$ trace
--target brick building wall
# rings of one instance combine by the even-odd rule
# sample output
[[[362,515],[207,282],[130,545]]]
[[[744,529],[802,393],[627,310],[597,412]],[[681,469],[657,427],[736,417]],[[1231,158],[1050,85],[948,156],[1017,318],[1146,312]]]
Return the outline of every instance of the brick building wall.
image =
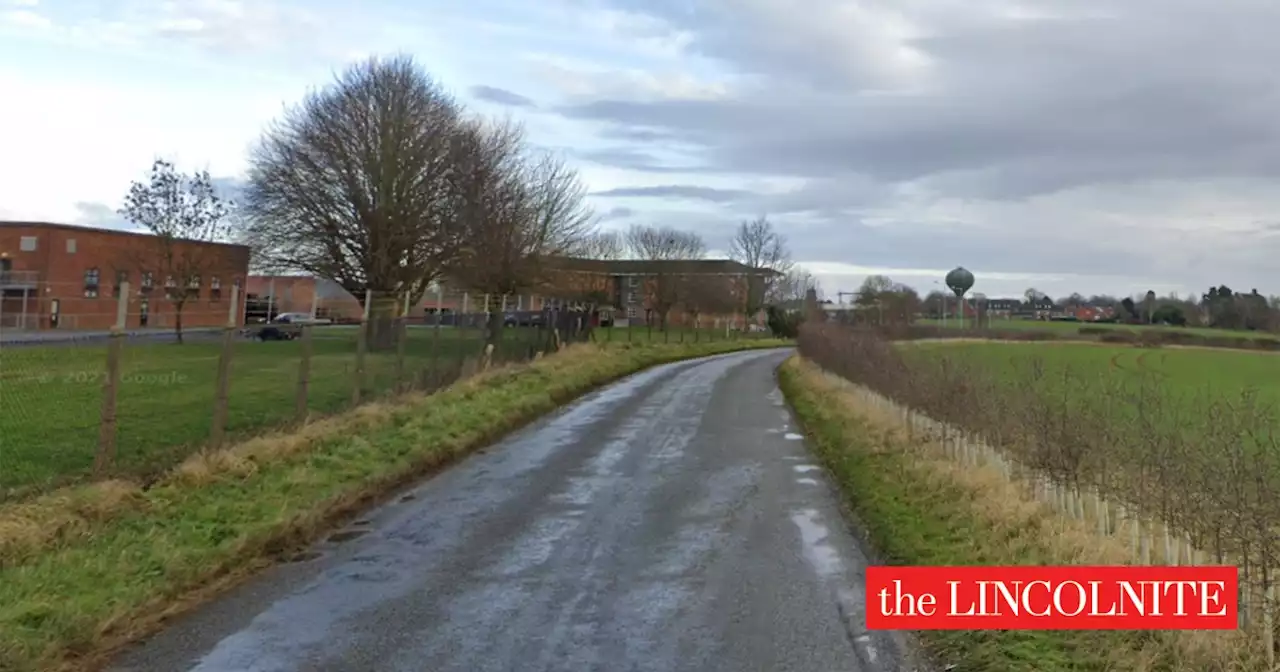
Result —
[[[118,281],[126,280],[130,283],[126,327],[172,327],[176,320],[177,302],[167,296],[177,296],[188,279],[168,276],[164,269],[161,241],[151,235],[59,224],[32,222],[0,222],[0,328],[95,330],[110,328],[115,323],[118,303]],[[199,278],[195,278],[181,309],[184,327],[223,327],[232,315],[241,315],[230,306],[231,287],[247,278],[249,253],[247,246],[177,240],[175,250],[198,261]]]
[[[673,326],[691,326],[695,321],[702,325],[740,324],[743,320],[750,282],[761,282],[747,267],[725,260],[680,260],[668,262],[585,260],[573,260],[549,274],[546,290],[549,296],[558,296],[570,301],[586,296],[605,298],[607,304],[617,308],[619,319],[627,319],[631,324],[660,323],[656,310],[663,295],[671,302],[667,323]],[[762,311],[750,320],[763,324]],[[698,309],[696,319],[692,309],[696,305]]]

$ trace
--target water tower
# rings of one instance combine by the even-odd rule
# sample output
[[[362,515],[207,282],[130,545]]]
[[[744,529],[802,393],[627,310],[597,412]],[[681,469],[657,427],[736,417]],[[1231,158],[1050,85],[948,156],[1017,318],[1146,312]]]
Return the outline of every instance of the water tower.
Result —
[[[963,330],[964,324],[964,296],[973,286],[975,282],[974,274],[962,267],[957,267],[948,273],[945,277],[945,283],[953,292],[958,297],[957,306],[958,314],[960,321],[960,326]]]

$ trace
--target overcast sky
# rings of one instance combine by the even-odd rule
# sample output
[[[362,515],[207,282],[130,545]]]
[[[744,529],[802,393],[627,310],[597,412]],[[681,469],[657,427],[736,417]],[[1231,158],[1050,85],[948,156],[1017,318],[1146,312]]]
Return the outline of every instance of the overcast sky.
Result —
[[[0,0],[0,216],[109,225],[130,180],[142,177],[156,154],[234,182],[244,171],[246,149],[270,119],[354,58],[407,51],[477,112],[523,118],[538,143],[564,150],[589,184],[606,225],[669,224],[701,232],[713,248],[724,249],[738,221],[765,213],[786,233],[797,259],[819,274],[827,294],[855,289],[868,272],[881,272],[926,291],[956,264],[971,269],[988,296],[1017,295],[1030,286],[1054,293],[1202,292],[1209,283],[1280,294],[1280,278],[1271,272],[1280,249],[1280,39],[1280,4],[1270,0],[692,0],[387,0],[280,2],[269,0]]]

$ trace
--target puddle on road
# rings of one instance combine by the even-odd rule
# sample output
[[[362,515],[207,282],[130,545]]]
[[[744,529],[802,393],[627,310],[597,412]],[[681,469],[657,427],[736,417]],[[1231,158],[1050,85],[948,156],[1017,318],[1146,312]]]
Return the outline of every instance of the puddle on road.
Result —
[[[818,574],[824,578],[836,575],[842,570],[842,563],[837,551],[828,543],[829,531],[818,511],[814,509],[805,509],[792,514],[792,520],[799,530],[804,553]]]
[[[326,540],[331,543],[343,543],[360,537],[368,534],[368,530],[344,530],[331,534]]]
[[[289,563],[297,563],[306,562],[318,559],[323,555],[320,552],[312,550],[308,550],[295,553],[284,558],[284,562]]]
[[[800,434],[788,432],[783,436],[787,440],[802,440],[804,437]]]

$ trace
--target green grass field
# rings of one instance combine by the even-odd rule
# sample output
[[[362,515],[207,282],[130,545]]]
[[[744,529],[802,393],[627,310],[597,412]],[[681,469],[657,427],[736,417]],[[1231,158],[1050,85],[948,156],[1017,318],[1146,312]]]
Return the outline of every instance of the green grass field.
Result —
[[[995,371],[1011,371],[1037,359],[1054,368],[1068,368],[1083,373],[1092,372],[1100,376],[1118,376],[1136,378],[1151,376],[1174,388],[1199,389],[1212,385],[1235,391],[1248,387],[1280,393],[1280,356],[1267,352],[1205,348],[1142,348],[1125,345],[1112,345],[1081,342],[1021,342],[1013,343],[965,341],[957,342],[934,341],[926,343],[904,343],[903,350],[911,356],[927,353],[945,353],[947,357]]]
[[[1043,330],[1066,334],[1076,334],[1081,327],[1090,327],[1138,332],[1144,330],[1184,332],[1206,337],[1235,337],[1280,339],[1280,334],[1258,331],[1217,329],[1205,327],[1173,327],[1132,325],[1112,323],[1102,323],[1030,320],[1024,319],[992,319],[988,328],[995,330]],[[955,319],[942,320],[928,319],[920,319],[915,322],[920,325],[953,328],[960,328],[961,324]],[[973,327],[972,320],[966,320],[965,327]]]
[[[1253,394],[1260,403],[1280,410],[1280,355],[1269,352],[1203,348],[1145,348],[1077,342],[1020,342],[1016,343],[936,341],[901,345],[908,362],[918,365],[938,362],[942,357],[978,372],[990,372],[996,380],[1025,382],[1039,374],[1042,378],[1040,385],[1063,386],[1064,399],[1080,405],[1099,404],[1115,405],[1117,412],[1129,411],[1138,396],[1154,393],[1178,407],[1191,409],[1210,400],[1240,400],[1244,394]],[[1188,412],[1179,422],[1192,423],[1199,414]]]
[[[0,350],[0,499],[13,488],[40,488],[88,475],[97,444],[106,354],[105,343],[90,344],[6,347]],[[182,345],[131,340],[125,343],[118,400],[116,469],[119,473],[147,475],[168,468],[207,441],[211,427],[220,341],[194,338]],[[293,421],[301,344],[295,341],[267,342],[237,339],[232,363],[228,427],[230,437],[243,437]],[[337,328],[315,332],[308,406],[312,413],[325,414],[340,410],[352,400],[357,347],[356,330]],[[411,328],[405,350],[405,370],[410,377],[426,369],[445,370],[482,349],[480,330]],[[724,332],[671,329],[668,334],[644,328],[597,330],[597,342],[725,340]],[[394,351],[368,354],[363,397],[370,398],[393,389],[397,381],[397,356]],[[495,361],[516,361],[526,358],[545,336],[534,329],[507,329]]]

